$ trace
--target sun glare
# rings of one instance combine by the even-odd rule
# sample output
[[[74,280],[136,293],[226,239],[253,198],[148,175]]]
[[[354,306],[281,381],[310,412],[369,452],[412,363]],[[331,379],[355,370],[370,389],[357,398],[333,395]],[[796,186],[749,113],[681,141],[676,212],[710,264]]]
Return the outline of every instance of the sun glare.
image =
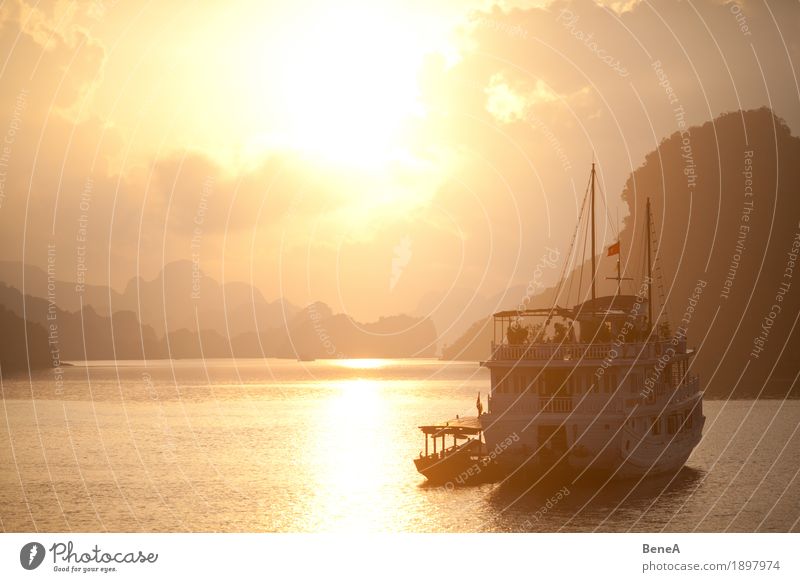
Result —
[[[427,49],[413,38],[414,23],[411,17],[378,4],[322,9],[298,21],[297,28],[285,30],[277,41],[279,49],[292,57],[285,60],[270,96],[280,113],[277,128],[271,127],[268,135],[254,136],[256,141],[271,142],[305,156],[320,158],[324,161],[369,169],[382,167],[406,156],[409,136],[414,121],[425,116],[419,97],[418,75]]]
[[[353,369],[376,369],[384,367],[389,364],[389,360],[383,359],[370,359],[366,358],[364,359],[347,359],[336,362],[342,367]]]

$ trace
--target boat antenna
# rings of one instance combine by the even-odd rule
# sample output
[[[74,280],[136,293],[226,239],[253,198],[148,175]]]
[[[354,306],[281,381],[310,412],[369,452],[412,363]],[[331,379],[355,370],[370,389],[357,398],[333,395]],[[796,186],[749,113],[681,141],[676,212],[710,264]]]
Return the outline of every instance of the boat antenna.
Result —
[[[618,255],[617,262],[617,275],[614,277],[606,277],[606,279],[613,280],[617,281],[617,295],[619,296],[621,292],[621,281],[626,280],[632,280],[632,277],[622,277],[621,274],[621,242],[619,238],[618,238],[617,242],[609,248],[609,255],[613,253],[611,251],[616,245],[616,254]]]
[[[647,268],[647,273],[648,279],[647,283],[648,295],[648,325],[651,332],[653,328],[652,315],[652,274],[651,251],[651,229],[652,225],[650,199],[651,198],[647,197],[646,204],[647,219],[646,242]]]
[[[591,284],[591,295],[593,301],[596,297],[595,279],[596,273],[595,222],[595,163],[593,158],[591,173],[591,261],[592,265]]]
[[[616,277],[606,277],[606,279],[617,281],[617,296],[621,295],[621,281],[626,280],[632,280],[632,277],[622,277],[621,272],[622,253],[621,240],[618,224],[618,208],[617,211],[617,225],[615,229],[616,239],[616,243],[608,247],[608,256],[617,255],[617,272]]]

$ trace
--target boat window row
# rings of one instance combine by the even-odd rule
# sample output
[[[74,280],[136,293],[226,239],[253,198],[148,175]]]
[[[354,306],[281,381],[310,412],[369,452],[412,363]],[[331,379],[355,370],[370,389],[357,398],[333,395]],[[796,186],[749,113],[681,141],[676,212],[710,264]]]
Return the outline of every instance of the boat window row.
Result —
[[[691,431],[693,426],[693,418],[695,414],[692,409],[674,412],[667,415],[660,415],[656,417],[650,417],[650,433],[655,436],[661,435],[664,431],[669,435],[673,435],[678,433]]]

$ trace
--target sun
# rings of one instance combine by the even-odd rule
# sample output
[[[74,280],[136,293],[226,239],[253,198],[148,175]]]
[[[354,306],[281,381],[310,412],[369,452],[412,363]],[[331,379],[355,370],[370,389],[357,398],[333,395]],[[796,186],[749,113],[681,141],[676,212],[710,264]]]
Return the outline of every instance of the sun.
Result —
[[[269,88],[269,97],[279,114],[270,116],[274,123],[255,140],[274,145],[329,162],[370,169],[384,166],[406,156],[414,128],[426,115],[420,99],[418,76],[428,49],[416,39],[419,31],[413,18],[382,3],[336,3],[319,9],[299,20],[284,30],[277,42],[272,42],[286,57]]]

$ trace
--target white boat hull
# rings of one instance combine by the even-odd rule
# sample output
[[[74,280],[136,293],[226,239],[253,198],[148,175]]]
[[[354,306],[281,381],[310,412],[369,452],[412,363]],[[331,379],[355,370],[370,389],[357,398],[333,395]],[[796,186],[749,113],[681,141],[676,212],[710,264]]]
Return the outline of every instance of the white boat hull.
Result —
[[[539,478],[557,467],[559,475],[565,469],[577,475],[602,473],[611,478],[632,478],[677,471],[684,465],[701,438],[705,418],[702,414],[702,395],[698,393],[691,398],[656,411],[641,407],[628,412],[593,414],[560,413],[516,414],[510,411],[482,415],[481,422],[487,447],[490,451],[505,443],[513,443],[504,447],[496,460],[507,472],[521,476]],[[691,410],[693,417],[689,429],[685,425],[670,435],[666,429],[656,436],[641,420],[634,429],[629,424],[632,418],[649,419],[651,414],[667,415],[678,410]]]

